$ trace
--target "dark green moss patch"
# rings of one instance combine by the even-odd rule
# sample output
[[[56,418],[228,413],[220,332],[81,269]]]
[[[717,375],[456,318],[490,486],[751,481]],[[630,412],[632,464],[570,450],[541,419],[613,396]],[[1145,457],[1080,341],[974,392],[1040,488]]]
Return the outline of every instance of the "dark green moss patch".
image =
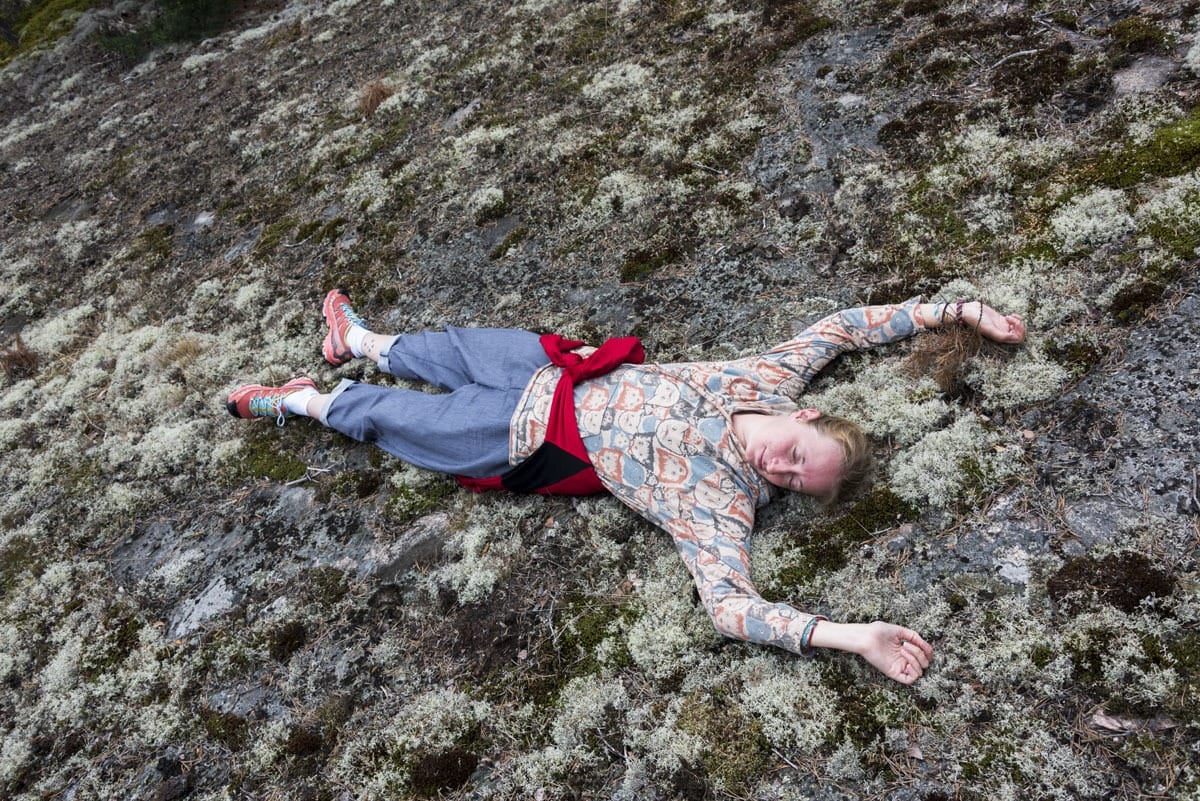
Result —
[[[299,621],[290,621],[273,628],[267,635],[268,650],[272,658],[278,661],[285,661],[296,651],[303,647],[307,640],[307,632],[303,623]]]
[[[320,731],[316,726],[305,724],[293,724],[289,729],[288,737],[284,745],[285,752],[298,757],[310,756],[319,752],[322,747],[323,741]]]
[[[1118,554],[1111,554],[1099,560],[1086,556],[1076,557],[1065,564],[1047,581],[1047,591],[1059,607],[1070,614],[1090,608],[1097,602],[1108,604],[1126,612],[1136,611],[1144,600],[1152,598],[1164,598],[1170,596],[1175,586],[1175,579],[1140,553],[1126,552]]]
[[[445,791],[457,789],[465,785],[478,767],[479,756],[464,748],[455,746],[448,749],[422,754],[415,759],[410,775],[410,782],[414,792],[423,797],[434,797]]]
[[[524,226],[520,226],[511,231],[499,244],[495,246],[489,254],[489,259],[496,260],[503,258],[509,251],[523,240],[528,234],[528,228]]]
[[[1043,345],[1043,352],[1056,362],[1077,375],[1085,373],[1101,361],[1108,352],[1108,347],[1082,332],[1070,332],[1057,339],[1046,339]]]
[[[1129,56],[1151,53],[1164,54],[1168,52],[1172,42],[1172,37],[1155,23],[1143,17],[1131,17],[1112,25],[1106,32],[1111,41],[1110,50],[1120,63],[1133,60]]]
[[[168,223],[148,228],[140,232],[124,256],[125,260],[139,265],[143,271],[157,269],[165,265],[173,252],[173,245],[174,227]]]
[[[843,515],[811,532],[803,541],[793,562],[781,571],[777,580],[779,590],[783,591],[803,585],[820,575],[832,572],[844,566],[853,547],[902,524],[917,519],[918,510],[885,487],[877,489],[854,505]]]
[[[877,141],[890,155],[909,161],[928,159],[937,154],[937,145],[954,131],[956,119],[962,108],[955,101],[932,99],[922,102],[906,111],[903,116],[884,125],[877,134]]]
[[[677,723],[679,730],[703,738],[707,747],[703,760],[703,769],[707,778],[727,794],[736,797],[746,797],[758,782],[768,766],[771,748],[760,723],[747,717],[736,703],[718,692],[706,691],[694,691],[683,698]]]
[[[246,719],[236,714],[205,707],[199,711],[199,723],[210,738],[219,742],[232,749],[237,750],[244,746],[247,740],[249,725]]]
[[[106,626],[106,631],[89,650],[88,655],[81,667],[81,674],[90,679],[95,679],[119,666],[138,645],[139,634],[144,625],[144,621],[138,617],[132,608],[119,606],[111,611],[113,619]]]
[[[1196,225],[1196,219],[1183,214],[1183,219],[1169,222],[1161,220],[1152,221],[1146,228],[1146,232],[1162,247],[1173,256],[1179,259],[1194,259],[1200,246],[1200,226]],[[1200,196],[1190,196],[1186,207],[1200,214]]]
[[[12,537],[0,547],[0,597],[4,597],[12,589],[19,585],[19,580],[23,574],[39,572],[43,564],[43,559],[34,541],[28,537],[21,534]]]
[[[1128,188],[1145,181],[1156,178],[1176,176],[1191,171],[1200,165],[1200,108],[1186,118],[1156,131],[1149,141],[1143,144],[1131,145],[1119,152],[1101,158],[1087,171],[1100,183],[1113,188]]]
[[[265,259],[271,256],[288,235],[297,227],[297,221],[289,216],[265,226],[260,235],[254,249],[254,256],[259,259]]]
[[[259,425],[247,435],[237,463],[237,474],[242,477],[263,478],[278,481],[289,481],[301,478],[307,472],[307,464],[288,450],[287,444],[282,442],[274,426]]]
[[[1058,46],[1024,55],[1016,55],[997,67],[992,74],[993,88],[1016,104],[1025,107],[1032,106],[1048,98],[1062,87],[1068,75],[1070,63],[1070,45]]]
[[[338,217],[325,221],[315,220],[302,226],[297,230],[296,237],[297,241],[309,241],[315,244],[323,244],[335,241],[339,238],[349,222],[346,217]]]
[[[600,666],[596,659],[596,648],[606,639],[614,633],[614,629],[622,619],[627,624],[636,619],[637,614],[631,606],[585,596],[575,596],[564,608],[564,614],[567,618],[559,636],[559,656],[568,664],[564,672],[571,678],[595,672]],[[612,661],[618,666],[632,664],[632,659],[622,638],[619,653],[613,655]]]
[[[1181,272],[1179,266],[1175,265],[1170,269],[1155,271],[1149,271],[1139,276],[1113,296],[1108,310],[1119,323],[1134,324],[1141,320],[1147,312],[1159,306],[1171,282],[1178,278]]]
[[[323,503],[335,498],[356,499],[364,499],[376,493],[383,484],[383,478],[377,470],[366,470],[364,471],[348,471],[337,474],[332,480],[322,482],[317,491],[317,499]]]
[[[679,260],[683,255],[681,248],[675,242],[653,242],[646,246],[635,249],[626,254],[620,270],[620,279],[622,283],[634,283],[644,280],[663,266]]]
[[[98,36],[101,46],[131,62],[139,61],[155,49],[176,42],[196,42],[221,31],[231,23],[238,5],[237,0],[156,0],[157,12],[148,24],[136,30],[116,33],[108,32]]]
[[[320,565],[304,571],[300,577],[299,586],[301,587],[299,595],[303,601],[319,604],[323,606],[330,606],[337,603],[345,596],[349,589],[349,579],[346,572],[331,565]]]
[[[78,15],[93,5],[95,0],[37,0],[27,4],[17,2],[16,7],[25,6],[15,13],[15,17],[0,16],[0,20],[16,33],[16,42],[0,37],[0,66],[7,64],[19,55],[49,46],[73,29]],[[14,4],[7,4],[0,12],[12,8]]]
[[[396,523],[405,523],[429,513],[456,491],[458,484],[448,477],[440,476],[418,486],[402,486],[394,489],[385,506],[385,514]]]

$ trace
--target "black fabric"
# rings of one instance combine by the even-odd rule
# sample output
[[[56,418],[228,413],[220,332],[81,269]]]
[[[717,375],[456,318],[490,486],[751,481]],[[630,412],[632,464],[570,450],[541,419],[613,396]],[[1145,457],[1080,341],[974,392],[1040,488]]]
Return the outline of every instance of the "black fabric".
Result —
[[[545,442],[526,459],[499,477],[504,488],[513,492],[533,492],[574,475],[582,470],[591,468],[590,462],[579,458],[551,442]]]

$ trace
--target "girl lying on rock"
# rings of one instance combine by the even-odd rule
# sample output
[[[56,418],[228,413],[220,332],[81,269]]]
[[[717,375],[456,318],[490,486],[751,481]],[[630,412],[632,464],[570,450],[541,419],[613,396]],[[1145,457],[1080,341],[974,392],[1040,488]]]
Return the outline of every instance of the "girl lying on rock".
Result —
[[[288,415],[306,415],[359,441],[371,442],[415,466],[453,474],[469,488],[567,494],[610,493],[670,534],[717,629],[724,635],[806,654],[814,647],[855,652],[892,679],[910,685],[930,663],[933,648],[915,631],[891,623],[846,624],[761,599],[750,578],[749,541],[757,508],[769,502],[776,487],[832,500],[840,490],[862,479],[871,461],[867,440],[855,424],[795,403],[815,375],[839,354],[897,341],[925,329],[958,322],[997,342],[1020,343],[1026,334],[1021,317],[1001,314],[978,301],[934,304],[916,302],[851,309],[828,316],[790,341],[760,355],[724,362],[644,364],[641,346],[635,338],[611,339],[596,349],[559,337],[505,329],[461,329],[393,336],[372,333],[336,288],[324,299],[324,358],[334,366],[365,356],[390,375],[427,382],[445,391],[438,394],[345,381],[323,394],[309,377],[297,378],[280,387],[246,385],[231,393],[226,406],[238,418],[271,417],[281,426]]]

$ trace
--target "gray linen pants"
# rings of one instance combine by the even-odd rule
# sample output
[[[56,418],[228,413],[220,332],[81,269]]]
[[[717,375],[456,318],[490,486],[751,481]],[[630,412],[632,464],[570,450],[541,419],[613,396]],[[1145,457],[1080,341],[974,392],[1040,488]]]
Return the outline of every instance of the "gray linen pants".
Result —
[[[509,469],[509,429],[515,409],[534,371],[550,362],[535,333],[509,329],[476,329],[447,327],[445,331],[400,335],[378,364],[383,371],[401,378],[424,381],[444,391],[436,394],[343,380],[332,393],[322,423],[358,441],[372,442],[391,454],[417,467],[476,478],[498,475]]]

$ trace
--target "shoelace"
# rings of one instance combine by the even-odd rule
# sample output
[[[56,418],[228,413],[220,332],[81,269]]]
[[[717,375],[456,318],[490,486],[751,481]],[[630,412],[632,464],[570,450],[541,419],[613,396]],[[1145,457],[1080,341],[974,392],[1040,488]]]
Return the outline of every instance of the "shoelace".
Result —
[[[348,303],[343,302],[338,304],[342,316],[349,324],[349,326],[358,326],[363,328],[367,328],[365,320],[361,317],[352,309]]]
[[[265,394],[252,396],[249,403],[249,410],[252,416],[276,416],[276,427],[284,427],[286,416],[283,401],[284,395],[278,394]]]

